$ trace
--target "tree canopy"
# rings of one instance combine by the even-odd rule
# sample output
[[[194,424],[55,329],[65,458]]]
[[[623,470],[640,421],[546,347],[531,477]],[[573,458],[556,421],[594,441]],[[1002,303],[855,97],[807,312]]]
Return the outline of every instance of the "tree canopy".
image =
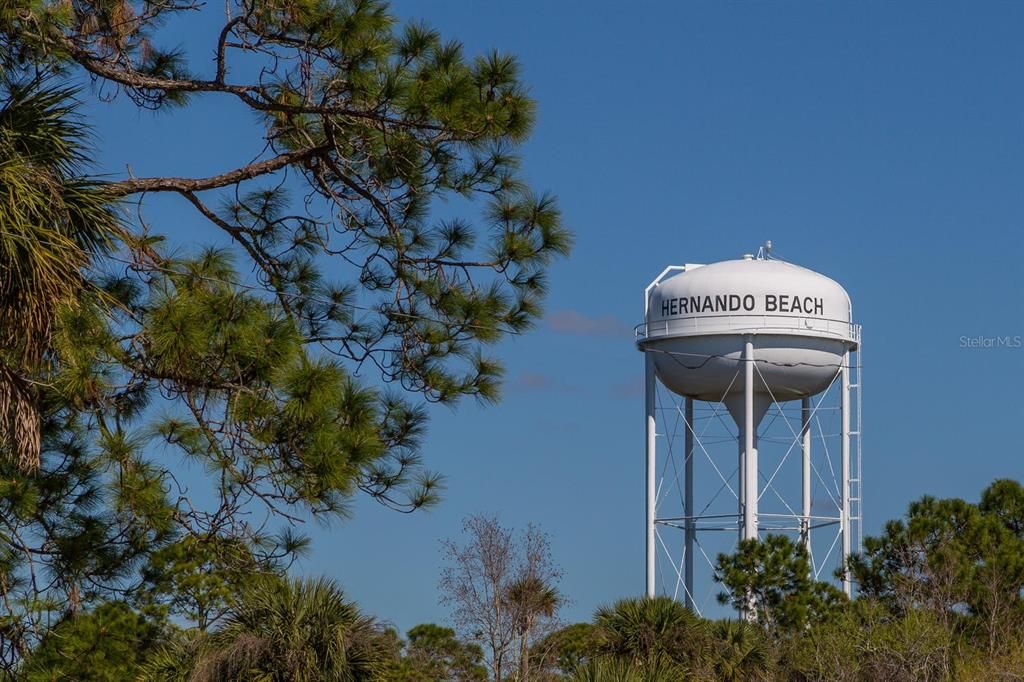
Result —
[[[771,631],[801,631],[809,622],[825,620],[845,599],[845,595],[832,584],[812,579],[809,556],[804,546],[784,535],[769,534],[762,540],[743,540],[732,555],[719,555],[714,577],[726,587],[726,591],[719,595],[719,601],[747,614]]]
[[[0,266],[11,273],[0,288],[5,347],[0,365],[0,631],[2,665],[12,671],[54,624],[111,600],[210,631],[231,613],[249,576],[281,574],[309,544],[295,527],[307,519],[346,518],[358,493],[405,513],[437,502],[443,479],[421,462],[428,402],[497,401],[503,371],[494,344],[538,321],[549,268],[572,244],[553,197],[524,183],[516,150],[532,129],[535,107],[514,56],[493,52],[475,56],[420,22],[400,22],[377,0],[231,0],[221,9],[188,0],[13,0],[0,4],[0,216]],[[132,148],[139,158],[98,155],[80,102],[90,100],[96,112],[114,97],[168,116],[202,98],[240,104],[253,115],[238,126],[252,132],[250,145],[213,175],[113,176],[148,153],[144,145]],[[161,193],[180,198],[211,237],[197,245],[180,243],[148,201]],[[168,48],[187,25],[203,26],[223,20],[206,49]]]
[[[501,366],[481,353],[481,347],[527,327],[537,318],[548,263],[567,252],[571,241],[552,197],[532,192],[519,176],[515,147],[529,135],[536,109],[520,79],[516,58],[496,52],[469,58],[459,44],[416,22],[399,25],[384,3],[373,0],[232,0],[216,41],[208,47],[216,57],[209,67],[196,69],[195,56],[163,47],[162,27],[171,16],[183,20],[202,9],[199,2],[104,0],[67,3],[43,0],[15,0],[0,17],[0,58],[6,71],[35,73],[41,68],[88,75],[102,91],[119,93],[148,109],[181,106],[198,97],[221,97],[244,103],[263,123],[263,135],[252,144],[261,157],[211,176],[129,178],[106,186],[111,195],[129,197],[162,192],[176,193],[196,208],[198,218],[228,235],[256,270],[258,286],[272,293],[305,340],[349,361],[376,365],[383,377],[432,400],[453,401],[464,395],[496,399]],[[437,210],[437,199],[462,196],[476,201],[478,219]],[[163,266],[161,258],[145,253],[146,265]],[[300,193],[302,200],[289,201],[289,191]]]

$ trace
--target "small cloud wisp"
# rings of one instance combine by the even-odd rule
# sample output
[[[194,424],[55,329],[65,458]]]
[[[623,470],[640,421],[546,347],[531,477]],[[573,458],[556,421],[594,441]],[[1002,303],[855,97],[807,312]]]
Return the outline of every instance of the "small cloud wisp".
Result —
[[[589,317],[575,310],[559,310],[548,315],[547,320],[549,327],[553,330],[560,333],[588,336],[623,337],[631,336],[633,328],[610,314],[595,318]]]

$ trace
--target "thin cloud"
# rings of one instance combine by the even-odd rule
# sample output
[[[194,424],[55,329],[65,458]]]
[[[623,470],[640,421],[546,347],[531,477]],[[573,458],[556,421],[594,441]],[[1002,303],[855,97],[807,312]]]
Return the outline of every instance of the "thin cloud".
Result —
[[[536,372],[527,371],[520,374],[509,384],[509,388],[513,391],[520,392],[573,392],[577,389],[570,385],[562,383],[547,374]]]
[[[533,390],[538,391],[551,390],[556,385],[552,378],[544,374],[535,372],[524,372],[518,377],[513,386],[521,390]]]
[[[613,397],[619,399],[633,399],[644,395],[644,383],[641,378],[636,380],[622,383],[614,384],[610,387],[610,392]]]
[[[632,327],[610,314],[595,318],[589,317],[575,310],[562,310],[551,313],[547,318],[548,324],[551,329],[560,333],[590,336],[629,337],[632,333]]]

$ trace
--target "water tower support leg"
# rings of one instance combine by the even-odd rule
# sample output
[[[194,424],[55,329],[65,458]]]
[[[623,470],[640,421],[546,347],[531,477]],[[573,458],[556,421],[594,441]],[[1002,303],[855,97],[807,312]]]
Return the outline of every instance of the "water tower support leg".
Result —
[[[841,468],[842,490],[841,530],[842,536],[842,579],[843,589],[847,596],[852,596],[852,587],[848,570],[848,560],[851,554],[850,469],[850,385],[849,372],[850,354],[848,350],[843,356],[841,372]]]
[[[757,507],[758,503],[758,469],[757,452],[755,448],[754,395],[754,361],[753,338],[748,334],[745,344],[744,418],[743,435],[743,464],[742,471],[744,475],[743,496],[743,539],[758,539]]]
[[[744,523],[745,515],[744,511],[745,503],[746,462],[744,448],[744,426],[739,424],[738,451],[737,499],[738,509],[737,523],[738,535],[738,541],[742,541],[745,537],[745,528]]]
[[[654,363],[650,353],[644,353],[645,369],[645,431],[646,453],[646,567],[645,594],[652,599],[655,594],[655,579],[656,539],[655,535],[656,493],[656,417],[655,400],[656,380]]]
[[[801,541],[809,555],[810,552],[810,526],[811,504],[811,431],[810,427],[811,405],[810,398],[802,398],[801,403],[801,427],[802,449],[802,496]]]
[[[694,465],[693,459],[694,449],[694,407],[692,398],[685,398],[685,472],[684,513],[686,517],[685,528],[685,556],[684,561],[685,605],[692,610],[694,606],[693,592],[694,588],[694,551],[696,527],[694,516],[694,481],[693,477]]]

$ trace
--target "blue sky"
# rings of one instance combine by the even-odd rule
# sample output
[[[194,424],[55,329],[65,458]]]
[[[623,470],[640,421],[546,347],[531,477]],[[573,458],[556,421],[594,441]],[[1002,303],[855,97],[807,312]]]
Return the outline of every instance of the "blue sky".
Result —
[[[441,538],[457,536],[464,514],[494,513],[512,527],[534,522],[549,532],[571,604],[563,614],[567,620],[586,619],[597,605],[643,589],[643,515],[642,360],[628,331],[642,317],[642,289],[666,264],[734,258],[771,238],[778,255],[838,279],[851,294],[856,319],[864,325],[865,530],[871,534],[922,494],[974,498],[991,479],[1024,474],[1018,428],[1023,421],[1024,349],[962,349],[961,336],[1024,335],[1024,293],[1019,262],[1024,248],[1024,3],[777,3],[661,2],[629,7],[621,2],[470,2],[396,2],[399,17],[424,19],[475,54],[494,47],[517,54],[540,109],[535,134],[523,150],[526,174],[536,187],[557,193],[565,220],[576,231],[576,249],[552,271],[548,319],[536,331],[501,344],[510,375],[505,398],[497,407],[434,408],[424,457],[449,478],[446,499],[433,511],[406,517],[360,502],[354,520],[312,530],[315,550],[299,570],[332,575],[369,611],[406,629],[421,621],[444,621],[448,613],[436,603]],[[201,98],[191,109],[153,115],[119,103],[95,107],[101,168],[116,175],[130,162],[135,173],[203,175],[246,161],[260,149],[252,116],[231,101]],[[155,229],[188,244],[220,240],[179,200],[153,200],[145,215]],[[202,32],[181,34],[183,42],[198,46],[211,37]]]

